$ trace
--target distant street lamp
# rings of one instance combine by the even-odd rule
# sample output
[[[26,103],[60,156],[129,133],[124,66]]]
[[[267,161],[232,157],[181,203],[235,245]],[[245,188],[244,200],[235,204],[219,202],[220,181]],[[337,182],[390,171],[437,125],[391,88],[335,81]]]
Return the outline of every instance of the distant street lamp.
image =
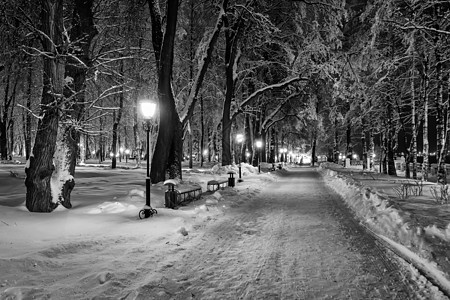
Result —
[[[130,150],[129,149],[125,149],[125,154],[126,164],[128,162],[128,158],[130,153]]]
[[[261,161],[261,154],[262,142],[261,140],[257,140],[256,142],[256,146],[258,150],[258,173],[262,172],[261,171],[260,163]]]
[[[156,104],[152,102],[148,101],[141,101],[141,108],[144,120],[145,120],[144,127],[146,131],[147,135],[147,162],[146,185],[146,203],[143,209],[139,212],[139,216],[141,219],[151,217],[158,212],[150,206],[150,184],[151,186],[150,177],[150,170],[149,166],[150,154],[149,156],[150,149],[149,145],[150,133],[149,135],[150,129],[150,121],[154,114],[156,109]]]
[[[120,163],[123,155],[124,149],[125,148],[121,147],[119,149],[120,154],[119,159]]]
[[[238,144],[240,145],[238,153],[238,159],[239,165],[238,163],[239,173],[239,177],[238,182],[242,182],[243,181],[241,177],[241,151],[242,143],[244,139],[244,136],[241,134],[237,134],[236,139]]]

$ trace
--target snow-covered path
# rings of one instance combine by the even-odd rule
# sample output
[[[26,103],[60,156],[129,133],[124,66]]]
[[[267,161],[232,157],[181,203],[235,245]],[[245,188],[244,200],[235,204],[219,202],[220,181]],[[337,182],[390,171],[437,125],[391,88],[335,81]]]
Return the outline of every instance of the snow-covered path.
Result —
[[[159,279],[141,288],[135,296],[145,297],[153,294],[181,299],[191,298],[200,299],[406,299],[427,298],[425,290],[418,291],[400,268],[404,268],[395,259],[391,258],[366,234],[360,229],[337,195],[325,186],[319,175],[311,169],[304,168],[289,172],[277,182],[269,183],[259,195],[229,213],[214,224],[209,226],[187,242],[175,247],[168,255],[174,255],[167,268],[158,271]]]

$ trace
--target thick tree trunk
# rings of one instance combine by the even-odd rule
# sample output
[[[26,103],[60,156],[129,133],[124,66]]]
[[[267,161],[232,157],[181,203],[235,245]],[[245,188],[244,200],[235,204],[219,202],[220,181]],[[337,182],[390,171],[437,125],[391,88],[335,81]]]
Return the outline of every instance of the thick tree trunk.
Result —
[[[242,27],[242,18],[238,16],[231,27],[228,19],[224,14],[224,25],[230,29],[225,32],[225,68],[226,86],[225,97],[223,106],[222,121],[222,165],[229,165],[232,163],[231,150],[231,142],[230,138],[232,121],[231,112],[231,104],[234,99],[236,80],[236,70],[238,59],[238,41]],[[223,11],[227,11],[227,7],[223,7]],[[223,1],[224,5],[226,5],[227,1]]]
[[[234,94],[234,63],[236,52],[235,54],[236,49],[233,46],[235,35],[233,34],[226,34],[226,40],[225,63],[226,69],[225,73],[226,79],[226,86],[225,97],[223,105],[222,116],[222,166],[229,165],[232,163],[231,159],[231,129],[232,121],[230,116],[231,104],[233,100]]]
[[[47,37],[42,39],[43,49],[47,54],[43,59],[43,89],[41,103],[41,113],[42,118],[39,120],[33,152],[33,154],[30,158],[28,166],[25,170],[26,175],[25,184],[27,189],[26,196],[26,206],[29,211],[34,212],[51,212],[58,206],[57,199],[52,198],[51,177],[54,170],[53,159],[56,143],[58,129],[59,111],[62,100],[64,81],[64,69],[65,63],[63,53],[59,52],[62,49],[57,50],[54,46],[63,44],[63,0],[43,0],[41,3],[41,24],[43,33]]]
[[[154,46],[155,49],[160,49],[161,54],[158,84],[158,94],[160,114],[160,119],[159,130],[155,150],[152,161],[152,165],[150,177],[152,182],[158,182],[166,180],[166,172],[167,170],[169,178],[182,178],[181,168],[182,150],[182,125],[176,109],[175,102],[171,85],[173,60],[174,42],[176,31],[178,8],[179,0],[168,0],[167,5],[167,12],[166,29],[162,46],[160,47]]]
[[[60,131],[64,133],[58,136],[63,139],[58,141],[58,155],[55,155],[55,161],[56,167],[53,180],[55,183],[55,189],[59,190],[58,197],[62,205],[67,208],[71,208],[70,195],[75,185],[75,171],[78,155],[84,156],[85,147],[78,146],[83,144],[80,140],[80,133],[76,127],[70,124],[80,124],[84,116],[85,110],[85,100],[86,79],[88,68],[91,64],[90,53],[90,46],[93,39],[97,33],[93,20],[93,14],[92,10],[93,0],[75,0],[75,4],[72,19],[72,27],[69,33],[71,40],[76,44],[71,46],[70,52],[82,62],[81,65],[77,60],[70,58],[65,70],[65,78],[69,78],[68,86],[65,90],[65,94],[66,98],[73,97],[73,101],[67,104],[67,112],[63,117],[65,121],[61,125]]]

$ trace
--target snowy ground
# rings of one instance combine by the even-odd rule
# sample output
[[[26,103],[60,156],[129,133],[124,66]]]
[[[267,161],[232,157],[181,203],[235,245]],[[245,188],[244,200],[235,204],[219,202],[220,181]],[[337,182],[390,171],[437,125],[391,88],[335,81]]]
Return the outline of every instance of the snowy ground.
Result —
[[[74,294],[82,298],[100,298],[105,289],[111,291],[133,286],[142,293],[130,294],[124,299],[143,299],[142,290],[163,286],[168,290],[184,295],[170,278],[160,277],[156,282],[152,274],[142,277],[142,271],[157,265],[161,274],[172,268],[174,263],[170,258],[177,259],[192,241],[187,240],[218,220],[232,220],[230,212],[258,196],[272,182],[278,180],[277,172],[258,174],[255,168],[245,165],[243,175],[245,180],[234,189],[227,189],[214,193],[177,210],[164,209],[164,186],[160,183],[152,186],[152,206],[159,211],[155,217],[143,220],[138,219],[138,212],[144,204],[144,169],[121,168],[112,171],[109,167],[89,166],[77,167],[76,186],[72,194],[73,209],[69,210],[61,208],[50,214],[31,214],[24,208],[25,188],[23,182],[23,165],[0,164],[0,299],[63,298],[70,285]],[[410,198],[405,200],[395,199],[394,187],[398,184],[397,179],[369,176],[355,170],[351,171],[330,165],[328,169],[321,169],[328,183],[332,188],[339,192],[364,223],[377,233],[384,241],[426,272],[444,289],[450,290],[448,271],[450,225],[448,206],[436,205],[425,188],[423,196]],[[215,168],[184,170],[184,181],[199,183],[205,192],[207,180],[227,177],[226,172],[229,168]],[[209,240],[203,246],[202,254],[207,255],[210,245]],[[226,236],[232,233],[225,228],[220,232]],[[240,233],[250,237],[255,233],[251,231]],[[170,299],[161,291],[160,299]],[[147,282],[153,282],[155,286],[149,286]]]

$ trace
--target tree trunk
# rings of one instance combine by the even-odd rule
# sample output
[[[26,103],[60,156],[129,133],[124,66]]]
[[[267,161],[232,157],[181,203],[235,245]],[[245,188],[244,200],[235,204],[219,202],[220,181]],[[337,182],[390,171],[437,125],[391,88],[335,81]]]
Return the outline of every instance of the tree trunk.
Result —
[[[369,150],[368,154],[370,159],[369,158],[369,163],[368,167],[371,172],[374,168],[375,147],[373,128],[370,128],[369,133]]]
[[[352,160],[353,151],[353,147],[351,137],[351,127],[350,122],[348,122],[346,132],[346,158]],[[351,167],[346,165],[345,165],[345,167]],[[347,163],[347,160],[346,161]]]
[[[33,72],[31,66],[29,69],[28,77],[27,98],[26,103],[27,111],[23,113],[23,127],[25,146],[25,156],[27,160],[28,160],[31,154],[31,145],[32,141],[31,132],[31,113],[30,115],[31,107],[31,99],[33,82],[32,78]]]
[[[118,131],[119,123],[115,120],[112,127],[112,139],[111,150],[112,154],[113,154],[111,158],[111,169],[115,169],[117,166],[117,155],[118,151],[117,147]],[[147,154],[147,159],[151,158],[150,157],[148,153]]]
[[[311,164],[314,168],[315,165],[316,159],[316,147],[317,141],[316,132],[314,129],[312,140],[312,153]]]
[[[445,146],[446,134],[444,128],[444,122],[445,115],[443,99],[443,79],[442,68],[441,55],[437,46],[435,49],[437,84],[436,107],[436,131],[437,149],[436,151],[438,167],[437,174],[437,182],[441,184],[446,184],[445,157]]]
[[[253,128],[254,144],[255,144],[257,140],[263,141],[261,140],[260,131],[260,123],[261,125],[260,118],[260,111],[258,111],[257,115],[254,122],[253,121],[254,126]],[[255,146],[255,150],[253,158],[253,166],[257,167],[258,166],[258,162],[260,162],[261,156],[261,149],[256,148],[256,145],[253,146]]]
[[[333,153],[334,155],[333,162],[337,164],[338,162],[339,164],[339,157],[338,140],[338,121],[336,117],[335,116],[334,125],[334,142]]]
[[[200,138],[200,158],[201,156],[200,166],[203,167],[204,159],[204,154],[205,144],[204,146],[205,137],[204,118],[204,104],[203,97],[200,97],[200,127],[201,125],[200,131],[201,129]]]
[[[46,37],[42,39],[43,49],[47,54],[43,58],[43,89],[41,101],[41,114],[42,118],[39,120],[33,152],[33,156],[30,156],[29,165],[25,170],[26,176],[25,183],[27,191],[26,194],[26,206],[29,211],[34,212],[51,212],[58,206],[57,199],[52,198],[51,177],[54,170],[53,159],[56,143],[58,129],[59,111],[62,100],[64,81],[64,71],[65,61],[60,49],[56,49],[55,45],[62,45],[63,41],[63,0],[41,0],[41,30]]]
[[[266,141],[267,137],[267,132],[263,129],[261,129],[261,131],[260,135],[262,143],[261,156],[261,162],[267,162],[266,145],[267,145]]]
[[[225,33],[225,74],[226,80],[225,87],[226,85],[225,97],[223,106],[222,121],[222,164],[223,166],[232,164],[231,149],[231,142],[230,138],[232,121],[231,114],[231,104],[234,99],[236,80],[237,82],[236,74],[236,70],[238,59],[238,40],[241,32],[242,18],[238,16],[232,26],[230,26],[228,18],[224,17],[225,26],[229,28]],[[224,11],[226,11],[226,7],[223,7]]]
[[[11,67],[11,65],[8,65],[8,69],[6,70],[6,74],[4,94],[4,103],[2,109],[0,112],[0,160],[6,160],[8,155],[7,150],[7,126],[9,118],[8,116],[10,103],[9,91],[10,89]]]
[[[89,65],[91,67],[90,50],[90,45],[97,32],[94,25],[92,8],[93,4],[93,0],[75,0],[75,4],[72,19],[72,26],[69,32],[70,39],[76,44],[70,45],[70,50],[77,59],[69,58],[65,70],[65,78],[69,78],[68,87],[64,91],[66,99],[73,97],[73,100],[67,104],[67,113],[62,117],[66,122],[62,122],[60,130],[63,133],[59,135],[57,155],[55,155],[55,162],[56,168],[53,177],[54,187],[58,191],[58,198],[62,205],[67,208],[71,208],[70,195],[75,185],[75,171],[78,155],[85,156],[80,151],[85,151],[85,147],[81,147],[80,133],[77,127],[70,124],[80,124],[84,118],[85,110],[85,100],[86,79]]]
[[[428,98],[429,100],[428,93],[429,82],[428,73],[428,62],[429,61],[425,60],[423,66],[423,75],[422,73],[423,81],[423,105],[424,109],[423,122],[423,155],[422,174],[422,178],[424,181],[428,181],[429,158],[429,152],[428,129]]]
[[[365,118],[362,118],[362,131],[361,138],[362,150],[362,154],[363,170],[364,170],[368,169],[367,158],[368,157],[366,141],[366,123]]]
[[[246,146],[246,152],[248,152],[248,158],[246,154],[245,155],[245,162],[250,163],[254,153],[253,149],[254,145],[254,140],[252,132],[252,129],[250,125],[250,117],[247,113],[245,116],[245,134],[246,138],[244,142],[245,142]]]
[[[192,169],[193,167],[193,135],[192,131],[190,127],[190,123],[189,122],[188,129],[188,144],[189,162],[189,168]]]
[[[165,181],[167,170],[169,178],[182,178],[181,168],[182,150],[182,125],[176,109],[171,83],[173,62],[174,40],[176,31],[178,8],[179,0],[168,0],[167,5],[166,22],[166,28],[164,36],[163,43],[160,48],[154,42],[155,54],[157,49],[160,49],[160,63],[158,83],[158,95],[160,112],[159,125],[159,130],[155,150],[152,161],[152,165],[150,177],[152,182],[156,182]],[[155,20],[152,17],[152,25]]]

